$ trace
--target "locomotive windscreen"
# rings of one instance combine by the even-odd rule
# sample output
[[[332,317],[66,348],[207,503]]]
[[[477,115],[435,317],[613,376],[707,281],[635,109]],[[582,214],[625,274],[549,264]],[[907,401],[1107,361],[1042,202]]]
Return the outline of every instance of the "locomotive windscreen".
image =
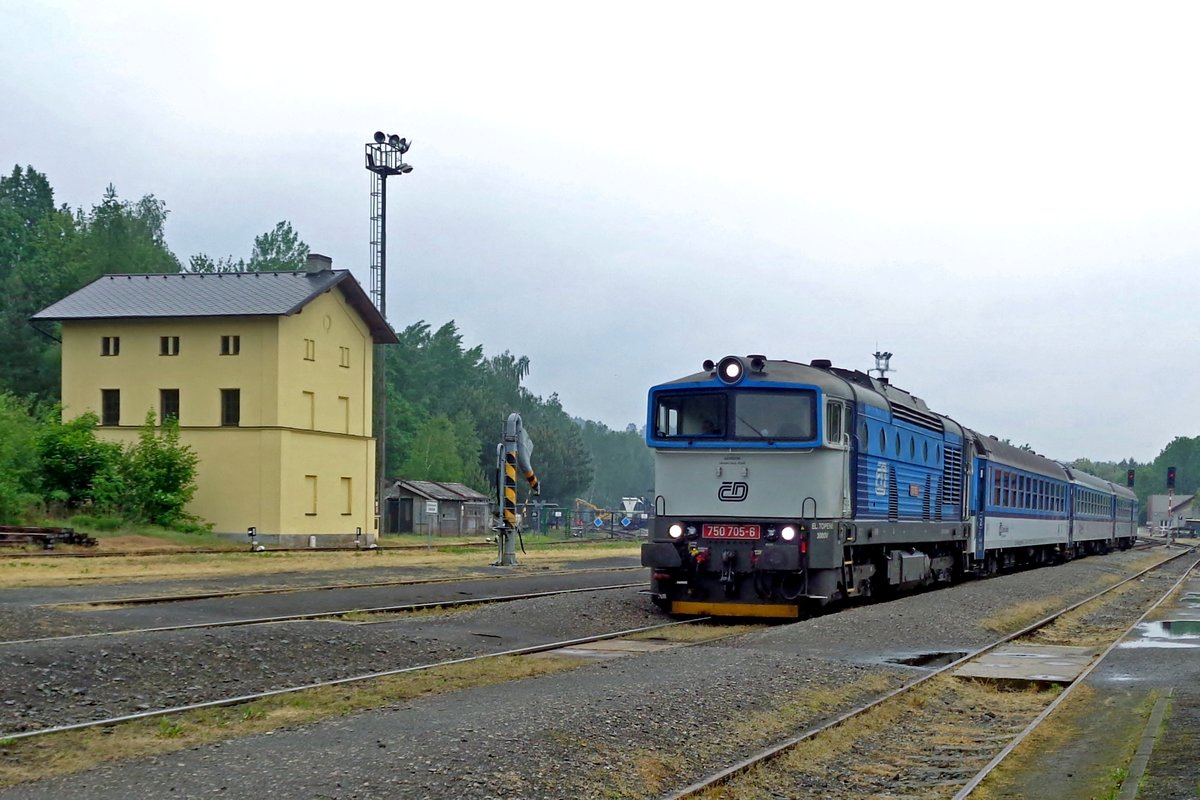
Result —
[[[816,406],[813,391],[779,390],[739,390],[727,392],[694,392],[658,395],[656,399],[655,432],[657,438],[684,437],[810,441],[816,438]]]

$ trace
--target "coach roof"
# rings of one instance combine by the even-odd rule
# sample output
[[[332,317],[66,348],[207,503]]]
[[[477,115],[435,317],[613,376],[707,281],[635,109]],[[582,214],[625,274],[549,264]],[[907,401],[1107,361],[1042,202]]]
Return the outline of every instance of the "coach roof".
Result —
[[[299,312],[320,294],[337,287],[349,305],[362,317],[376,343],[398,343],[397,336],[348,270],[324,270],[313,273],[302,271],[266,272],[124,274],[105,275],[32,316],[31,321],[55,321],[112,319],[253,316],[289,316]]]

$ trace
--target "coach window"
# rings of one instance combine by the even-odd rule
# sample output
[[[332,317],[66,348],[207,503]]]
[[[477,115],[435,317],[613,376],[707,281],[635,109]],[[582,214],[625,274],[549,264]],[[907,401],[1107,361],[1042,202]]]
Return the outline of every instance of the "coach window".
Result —
[[[999,506],[1001,501],[1001,478],[1000,471],[993,468],[993,474],[994,494],[993,505]]]
[[[1010,507],[1010,477],[1008,471],[1006,470],[1002,472],[1002,498],[1001,505],[1004,507]]]

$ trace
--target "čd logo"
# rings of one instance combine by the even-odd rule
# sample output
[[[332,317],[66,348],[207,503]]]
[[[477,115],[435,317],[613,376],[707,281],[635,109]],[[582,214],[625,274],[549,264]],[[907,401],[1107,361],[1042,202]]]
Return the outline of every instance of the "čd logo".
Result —
[[[747,498],[749,486],[746,482],[736,481],[738,482],[723,482],[720,486],[718,492],[718,497],[721,501],[732,502],[739,502],[743,501]]]

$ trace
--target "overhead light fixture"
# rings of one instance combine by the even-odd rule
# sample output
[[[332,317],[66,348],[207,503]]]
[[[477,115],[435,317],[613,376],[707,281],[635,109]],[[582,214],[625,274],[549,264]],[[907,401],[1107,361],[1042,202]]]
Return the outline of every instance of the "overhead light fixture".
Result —
[[[401,174],[407,174],[413,172],[413,167],[408,164],[400,164],[397,168]]]
[[[384,133],[380,131],[376,131],[374,134],[374,142],[381,144],[385,141],[386,137]]]
[[[398,135],[394,134],[387,137],[388,144],[394,147],[399,147],[402,140]]]

